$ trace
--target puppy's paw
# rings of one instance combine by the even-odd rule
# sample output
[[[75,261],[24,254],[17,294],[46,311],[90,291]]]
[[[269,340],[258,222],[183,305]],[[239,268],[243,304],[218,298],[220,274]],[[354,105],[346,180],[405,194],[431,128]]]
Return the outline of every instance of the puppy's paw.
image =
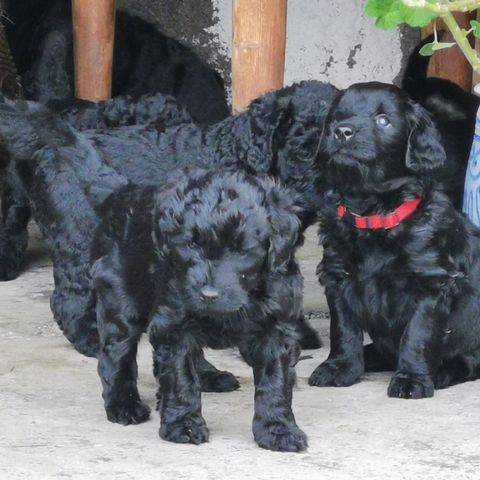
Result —
[[[133,398],[121,403],[113,403],[105,407],[108,420],[112,422],[121,424],[123,425],[138,424],[145,422],[150,417],[150,408],[139,399],[133,399]]]
[[[230,392],[238,389],[240,385],[238,381],[234,375],[227,371],[202,371],[198,372],[200,380],[201,386],[201,390],[204,392]]]
[[[430,376],[399,372],[395,373],[390,382],[388,389],[388,397],[410,399],[417,399],[431,397],[434,395],[434,383]]]
[[[311,375],[308,382],[312,386],[326,386],[347,387],[359,382],[363,370],[360,365],[356,365],[343,360],[331,359],[332,360],[327,360],[317,367]]]
[[[275,451],[298,452],[305,450],[308,446],[307,437],[305,433],[294,423],[274,422],[276,423],[268,422],[270,424],[254,427],[254,438],[258,445],[263,448]]]
[[[196,445],[203,443],[208,442],[209,438],[209,432],[205,421],[201,415],[195,415],[172,422],[167,423],[162,421],[162,422],[159,432],[160,437],[165,440],[177,443],[192,443]]]

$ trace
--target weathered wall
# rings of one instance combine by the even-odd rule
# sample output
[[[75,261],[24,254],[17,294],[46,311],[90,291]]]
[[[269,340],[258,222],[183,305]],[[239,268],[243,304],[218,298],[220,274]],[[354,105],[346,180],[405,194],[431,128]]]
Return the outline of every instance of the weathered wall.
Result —
[[[366,0],[288,0],[287,49],[285,83],[311,78],[330,81],[339,87],[344,87],[354,82],[373,80],[390,82],[398,77],[404,59],[418,39],[418,32],[407,29],[386,32],[376,28],[372,20],[364,15],[363,10]],[[220,70],[229,85],[232,0],[120,0],[118,5],[157,23],[164,32],[194,47],[199,54]]]

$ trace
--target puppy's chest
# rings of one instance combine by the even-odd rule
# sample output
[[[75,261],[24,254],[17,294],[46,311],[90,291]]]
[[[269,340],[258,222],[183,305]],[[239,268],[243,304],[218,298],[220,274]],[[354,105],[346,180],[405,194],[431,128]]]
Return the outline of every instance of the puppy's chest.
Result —
[[[247,336],[253,334],[255,330],[255,326],[248,321],[245,316],[241,317],[238,313],[233,313],[229,315],[219,316],[197,316],[192,319],[191,327],[202,344],[211,348],[218,349],[227,348],[236,346]]]
[[[392,319],[409,314],[408,310],[421,289],[421,283],[417,275],[413,272],[406,253],[397,245],[380,241],[355,242],[354,248],[347,249],[342,253],[343,275],[343,279],[340,283],[343,296],[353,310],[360,313],[362,318],[369,318],[376,322],[382,319]]]

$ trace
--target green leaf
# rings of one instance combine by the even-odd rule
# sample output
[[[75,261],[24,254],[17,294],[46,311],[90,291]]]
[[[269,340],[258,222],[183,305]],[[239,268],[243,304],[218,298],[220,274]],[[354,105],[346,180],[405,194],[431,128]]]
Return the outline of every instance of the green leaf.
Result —
[[[480,22],[479,22],[475,20],[471,20],[470,23],[471,26],[473,30],[473,33],[476,38],[480,38]]]
[[[434,43],[432,42],[433,43],[428,43],[423,46],[419,51],[419,54],[423,56],[429,56],[433,55],[434,52],[433,47]]]
[[[403,19],[399,11],[400,0],[368,0],[364,11],[370,16],[376,18],[376,24],[379,28],[386,29],[390,29],[399,24],[403,23]]]
[[[439,14],[425,9],[409,7],[400,2],[399,7],[399,11],[403,18],[405,23],[406,23],[413,27],[423,27],[428,25],[431,21],[439,16]]]
[[[456,45],[456,43],[454,42],[437,42],[433,44],[432,48],[434,52],[440,50],[450,48]]]
[[[457,44],[454,42],[432,42],[427,44],[426,44],[420,49],[419,54],[423,56],[430,56],[436,51],[452,47],[453,46]]]
[[[376,26],[385,30],[391,29],[400,24],[404,23],[402,15],[397,11],[392,11],[382,16],[377,18],[376,22]]]
[[[422,27],[427,25],[440,14],[419,8],[406,7],[401,0],[368,0],[364,11],[370,16],[376,18],[376,25],[381,28],[386,29],[390,29],[400,24],[405,23],[415,27]],[[436,0],[427,0],[432,3],[436,3]]]
[[[385,15],[389,13],[392,9],[392,7],[396,8],[394,4],[398,4],[398,0],[368,0],[365,8],[365,12],[372,17],[380,17]]]

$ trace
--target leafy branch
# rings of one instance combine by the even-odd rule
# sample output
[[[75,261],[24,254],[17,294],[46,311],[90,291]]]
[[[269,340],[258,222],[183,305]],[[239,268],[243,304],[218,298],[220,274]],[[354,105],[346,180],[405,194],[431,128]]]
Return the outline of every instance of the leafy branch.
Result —
[[[424,27],[437,18],[441,18],[452,34],[454,42],[439,42],[435,23],[434,32],[434,41],[424,46],[419,53],[423,55],[431,55],[436,51],[458,45],[462,52],[476,72],[480,74],[480,58],[469,42],[469,37],[472,33],[476,38],[480,38],[480,23],[474,20],[470,22],[471,27],[468,31],[459,27],[452,12],[467,12],[480,8],[480,0],[368,0],[365,10],[368,15],[376,18],[376,25],[383,29],[391,29],[397,25],[405,23],[414,27]]]

